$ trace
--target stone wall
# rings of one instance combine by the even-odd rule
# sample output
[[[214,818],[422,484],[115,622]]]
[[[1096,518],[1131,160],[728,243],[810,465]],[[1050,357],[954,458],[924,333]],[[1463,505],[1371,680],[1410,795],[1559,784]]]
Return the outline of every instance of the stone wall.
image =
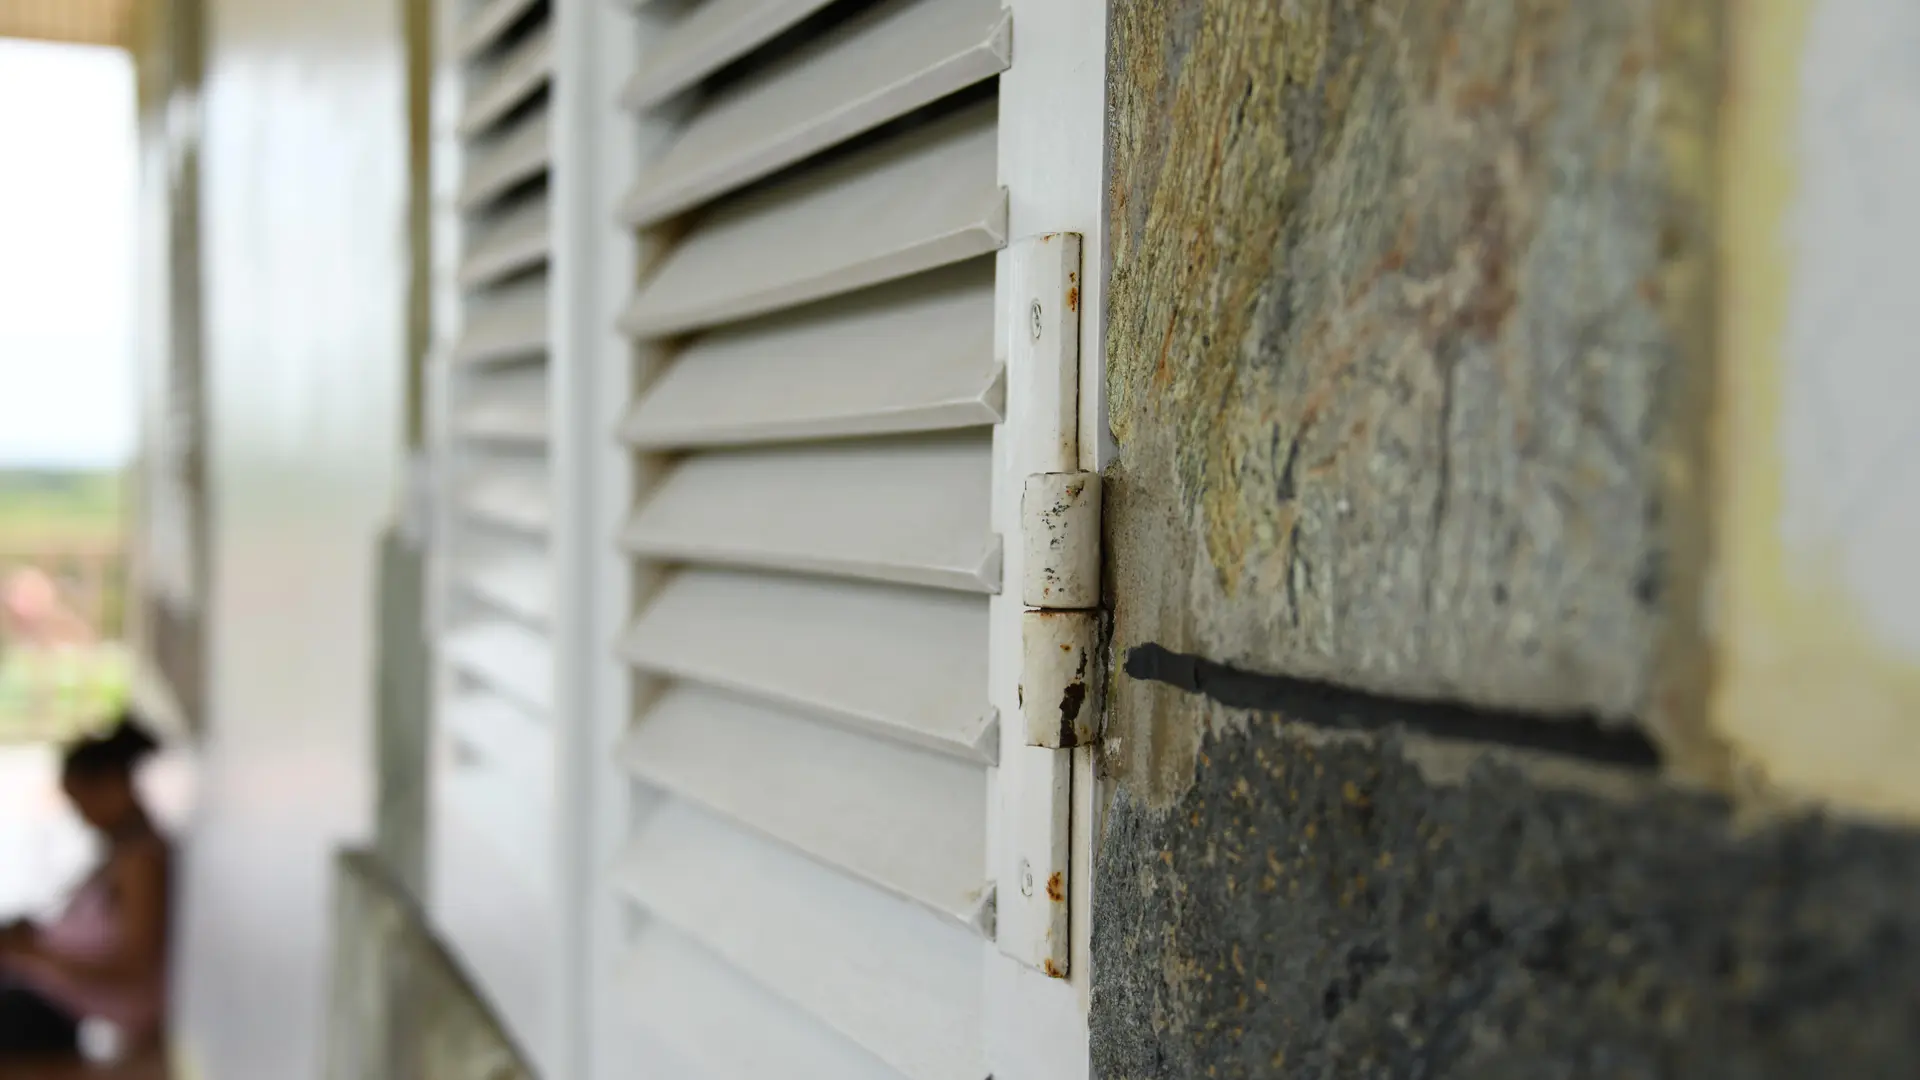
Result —
[[[1117,515],[1123,616],[1151,616],[1168,647],[1254,668],[1339,680],[1371,690],[1623,722],[1660,713],[1663,667],[1692,520],[1673,506],[1672,489],[1692,471],[1698,363],[1714,314],[1703,293],[1711,251],[1702,187],[1717,69],[1710,6],[1635,0],[1605,4],[1487,0],[1262,3],[1150,0],[1117,4],[1113,32],[1108,378],[1113,429],[1124,451],[1115,494],[1155,502]]]
[[[1110,810],[1096,889],[1093,1011],[1095,1075],[1103,1080],[1204,1077],[1451,1078],[1530,1080],[1553,1077],[1906,1078],[1920,1061],[1920,842],[1907,833],[1810,817],[1743,826],[1721,800],[1660,785],[1651,775],[1404,734],[1333,733],[1356,712],[1391,722],[1393,705],[1310,692],[1256,714],[1199,702],[1178,707],[1211,731],[1194,784],[1163,812],[1125,796]]]
[[[1102,775],[1112,794],[1097,860],[1093,1016],[1100,1077],[1911,1076],[1920,1067],[1920,921],[1904,910],[1920,872],[1920,838],[1879,817],[1889,776],[1920,792],[1920,757],[1876,758],[1867,739],[1850,744],[1859,787],[1830,767],[1824,789],[1781,792],[1755,781],[1754,743],[1731,736],[1716,608],[1728,522],[1713,498],[1731,455],[1714,423],[1739,359],[1725,356],[1727,207],[1770,174],[1723,159],[1735,54],[1769,13],[1717,2],[1506,0],[1116,0],[1110,31],[1107,388],[1119,457],[1107,485],[1114,661]],[[1832,701],[1768,725],[1849,726],[1849,710]]]

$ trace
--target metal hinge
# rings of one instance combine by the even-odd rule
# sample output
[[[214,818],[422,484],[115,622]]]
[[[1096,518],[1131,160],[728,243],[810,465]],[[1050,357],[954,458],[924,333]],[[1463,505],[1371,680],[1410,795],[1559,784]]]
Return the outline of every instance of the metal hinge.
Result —
[[[1055,978],[1069,975],[1072,918],[1071,827],[1073,763],[1076,748],[1091,745],[1098,736],[1095,665],[1100,587],[1100,485],[1091,463],[1079,460],[1081,236],[1058,232],[1017,241],[1008,247],[1005,333],[1007,406],[995,500],[997,521],[1009,536],[1005,592],[995,599],[994,631],[1020,640],[993,647],[995,656],[1018,660],[1017,670],[998,669],[1018,708],[1006,709],[999,767],[998,944],[1003,954]]]
[[[1101,552],[1100,494],[1099,475],[1086,471],[1034,474],[1025,481],[1021,518],[1025,556],[1022,578],[1023,621],[1020,702],[1026,745],[1059,750],[1092,745],[1099,736],[1097,703],[1091,700],[1100,596]]]

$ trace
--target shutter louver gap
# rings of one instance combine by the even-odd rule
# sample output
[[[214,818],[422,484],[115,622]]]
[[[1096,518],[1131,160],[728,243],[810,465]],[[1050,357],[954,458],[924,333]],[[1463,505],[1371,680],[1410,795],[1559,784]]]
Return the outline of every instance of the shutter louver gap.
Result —
[[[503,34],[540,4],[542,0],[488,0],[463,20],[456,34],[455,50],[459,59],[468,60],[491,48]]]
[[[478,134],[505,116],[549,82],[552,76],[554,56],[550,27],[543,25],[511,49],[495,66],[487,80],[473,93],[458,125],[458,133],[463,136]]]
[[[548,113],[542,107],[504,133],[490,137],[485,146],[476,146],[470,151],[472,158],[456,200],[458,208],[468,213],[506,195],[513,189],[545,173],[551,162],[550,123]]]
[[[478,226],[474,241],[458,272],[459,284],[468,289],[496,284],[514,275],[545,264],[550,257],[551,239],[547,199],[543,193],[527,199],[523,205],[487,224]]]
[[[645,65],[628,80],[621,93],[621,105],[634,110],[651,107],[693,86],[712,73],[770,41],[829,4],[832,0],[707,0],[691,10],[648,54]]]

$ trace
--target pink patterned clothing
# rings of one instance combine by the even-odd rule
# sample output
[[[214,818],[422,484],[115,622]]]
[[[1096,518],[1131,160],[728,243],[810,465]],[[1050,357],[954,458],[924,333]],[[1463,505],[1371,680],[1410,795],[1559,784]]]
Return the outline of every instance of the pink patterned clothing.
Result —
[[[106,1019],[135,1039],[157,1033],[165,1013],[166,979],[163,966],[144,979],[107,982],[74,975],[38,955],[10,956],[0,963],[5,974],[38,993],[77,1019]],[[123,932],[108,866],[95,873],[74,895],[60,917],[38,931],[38,945],[46,952],[72,960],[89,961],[110,957],[119,948]]]

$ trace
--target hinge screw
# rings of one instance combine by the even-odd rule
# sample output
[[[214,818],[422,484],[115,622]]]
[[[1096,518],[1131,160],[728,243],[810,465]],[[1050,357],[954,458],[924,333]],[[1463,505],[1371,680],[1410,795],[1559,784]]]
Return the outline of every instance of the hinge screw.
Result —
[[[1034,340],[1039,340],[1043,332],[1043,313],[1041,304],[1037,300],[1032,303],[1030,310],[1031,334]]]
[[[1022,874],[1021,889],[1023,896],[1032,897],[1034,893],[1034,880],[1032,871],[1029,861],[1023,860],[1021,867]]]

